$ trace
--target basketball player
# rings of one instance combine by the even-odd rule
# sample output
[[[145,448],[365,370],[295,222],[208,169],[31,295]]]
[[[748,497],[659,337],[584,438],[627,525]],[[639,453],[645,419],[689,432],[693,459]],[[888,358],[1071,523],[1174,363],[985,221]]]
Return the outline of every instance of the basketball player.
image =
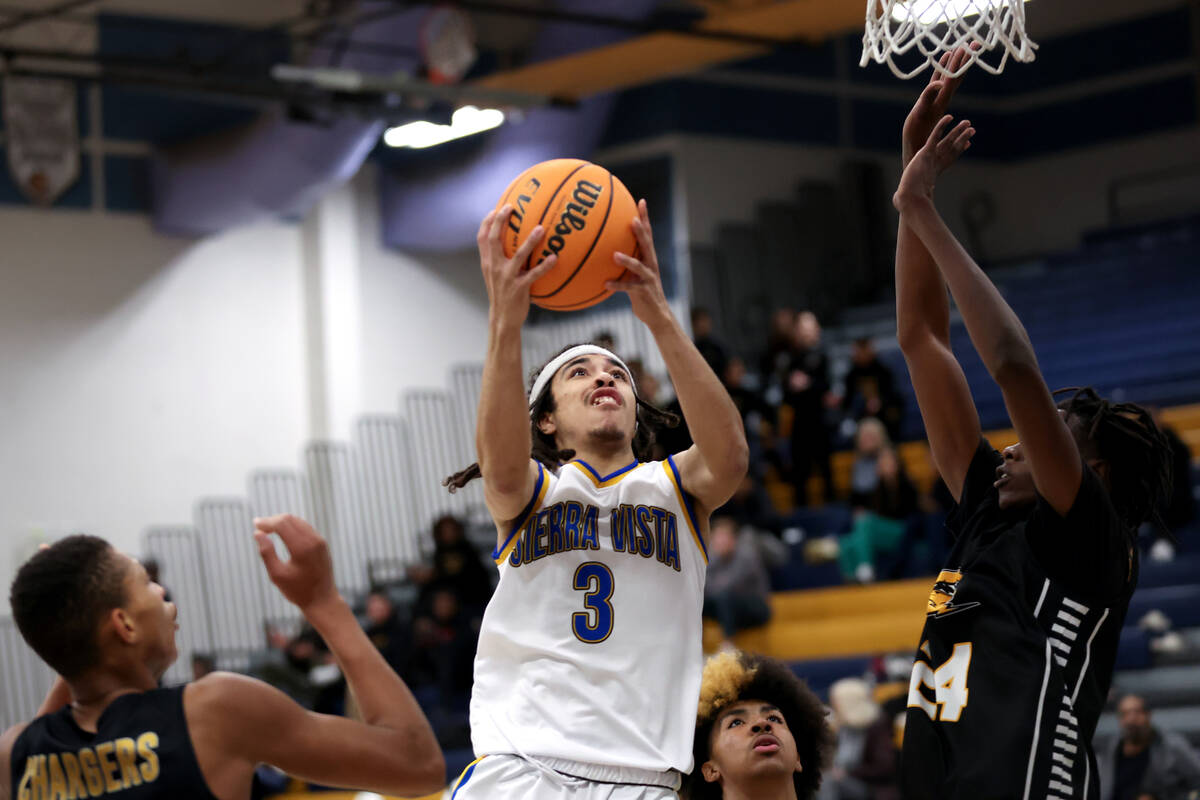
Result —
[[[942,115],[958,83],[935,78],[921,95],[904,127],[905,170],[894,200],[901,215],[896,268],[899,339],[909,367],[936,466],[959,503],[946,523],[956,542],[933,589],[911,679],[902,760],[902,791],[912,800],[1098,798],[1098,785],[1091,741],[1108,690],[1120,632],[1137,575],[1135,531],[1153,512],[1170,483],[1167,444],[1149,415],[1137,405],[1105,401],[1090,389],[1078,389],[1057,406],[1043,379],[1026,331],[998,291],[955,239],[934,208],[935,179],[969,146],[974,131],[965,120],[946,133],[952,118]],[[1021,442],[999,453],[984,440],[964,373],[950,350],[947,286],[957,303],[974,347],[1000,389]],[[966,53],[946,57],[954,70]]]
[[[249,797],[256,764],[271,763],[292,775],[315,782],[410,796],[433,792],[444,786],[444,762],[431,728],[405,684],[384,662],[335,588],[326,542],[304,521],[286,515],[257,520],[255,536],[270,579],[321,634],[337,658],[366,722],[308,712],[275,688],[248,677],[218,671],[184,687],[157,689],[159,679],[176,657],[176,608],[138,562],[116,551],[101,538],[79,535],[68,537],[32,557],[19,571],[10,589],[13,614],[24,639],[61,676],[34,721],[16,726],[0,737],[0,800],[42,800],[112,796],[134,800],[243,800]],[[267,533],[278,533],[292,556],[287,563],[278,559]]]
[[[521,328],[530,307],[530,285],[548,266],[522,272],[522,264],[542,235],[539,227],[510,260],[503,257],[500,236],[512,208],[507,206],[485,217],[477,239],[490,301],[490,324],[476,439],[478,464],[448,479],[453,489],[482,474],[485,500],[496,524],[499,585],[487,608],[480,633],[471,706],[472,739],[477,759],[454,787],[454,798],[674,798],[681,774],[691,769],[691,748],[701,667],[701,615],[708,513],[730,497],[747,470],[747,446],[737,410],[722,385],[673,316],[664,295],[644,200],[632,224],[642,258],[615,256],[630,275],[608,287],[628,292],[634,314],[649,327],[666,363],[694,437],[694,446],[661,462],[643,462],[653,438],[650,424],[662,415],[639,398],[627,367],[614,353],[590,344],[568,348],[539,370],[527,395],[521,377]]]
[[[822,769],[835,743],[824,705],[782,662],[762,656],[728,651],[710,658],[704,666],[694,741],[695,769],[687,780],[682,796],[688,800],[806,800],[815,797],[822,781]]]

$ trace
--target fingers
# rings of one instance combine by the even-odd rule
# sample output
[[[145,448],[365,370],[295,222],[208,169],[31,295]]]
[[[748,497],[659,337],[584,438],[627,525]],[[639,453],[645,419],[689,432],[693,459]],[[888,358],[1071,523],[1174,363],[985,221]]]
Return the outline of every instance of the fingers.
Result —
[[[482,248],[486,242],[488,233],[493,219],[497,215],[497,210],[493,209],[484,217],[482,221],[476,237],[478,245]]]
[[[643,257],[643,263],[655,270],[657,269],[657,258],[653,240],[646,201],[643,199],[638,202],[638,217],[633,221],[632,226],[639,249]]]
[[[258,549],[260,557],[269,575],[274,576],[282,569],[283,565],[278,556],[275,550],[274,545],[268,534],[260,530],[256,530],[254,536]]]
[[[538,225],[532,231],[513,256],[512,263],[516,265],[522,265],[526,263],[535,247],[541,242],[545,234],[544,226]]]
[[[928,140],[927,144],[936,146],[941,140],[945,134],[948,125],[954,118],[948,114],[942,117],[932,131]]]
[[[604,287],[610,291],[623,291],[627,292],[631,289],[644,284],[644,280],[630,276],[627,270],[619,279],[606,281]]]
[[[552,254],[534,266],[526,273],[525,277],[526,283],[531,284],[535,282],[548,272],[552,270],[557,263],[557,254]]]
[[[654,279],[655,272],[643,262],[624,253],[618,252],[614,254],[614,259],[617,264],[623,267],[629,272],[636,276],[635,283],[640,283],[644,280]]]

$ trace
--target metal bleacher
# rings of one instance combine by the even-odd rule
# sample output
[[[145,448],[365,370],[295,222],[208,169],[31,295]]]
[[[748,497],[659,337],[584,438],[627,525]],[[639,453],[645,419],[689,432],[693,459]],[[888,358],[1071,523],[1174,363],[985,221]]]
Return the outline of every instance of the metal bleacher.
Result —
[[[397,414],[367,414],[354,421],[352,441],[312,441],[303,447],[299,466],[256,469],[247,478],[245,496],[199,498],[190,522],[146,527],[142,537],[142,551],[160,562],[162,579],[180,609],[179,658],[164,677],[169,684],[183,683],[191,678],[191,656],[197,652],[214,656],[219,668],[245,671],[267,646],[267,626],[295,629],[301,618],[265,578],[251,533],[253,517],[289,511],[311,520],[329,540],[339,588],[351,598],[360,595],[383,575],[403,581],[404,566],[418,562],[432,550],[429,526],[439,515],[454,514],[477,521],[485,514],[478,483],[452,494],[441,485],[443,478],[474,461],[475,412],[481,387],[482,364],[459,364],[448,369],[447,389],[412,390],[402,394]],[[600,329],[612,332],[623,355],[643,357],[649,369],[660,372],[665,368],[648,332],[626,308],[566,316],[526,328],[523,353],[527,367],[542,363],[566,343],[589,341]],[[32,716],[50,685],[52,674],[26,646],[10,618],[0,618],[0,729]],[[675,300],[673,310],[679,319],[687,320],[687,304]]]

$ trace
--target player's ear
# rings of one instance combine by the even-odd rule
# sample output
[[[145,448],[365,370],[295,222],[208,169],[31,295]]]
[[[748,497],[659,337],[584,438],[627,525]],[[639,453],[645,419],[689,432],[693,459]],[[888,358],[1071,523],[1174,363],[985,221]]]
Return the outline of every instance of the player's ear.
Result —
[[[552,412],[541,415],[543,416],[538,420],[538,428],[544,435],[553,435],[556,431],[556,425],[554,421]]]
[[[710,783],[717,782],[720,778],[720,770],[712,760],[704,762],[701,766],[701,773],[705,781]]]
[[[1106,459],[1088,459],[1088,466],[1096,472],[1106,486],[1111,486],[1110,481],[1110,466]]]
[[[799,756],[797,756],[794,769],[794,773],[803,773],[803,765],[801,760]]]
[[[108,620],[108,624],[111,625],[116,635],[126,644],[134,644],[138,639],[138,633],[132,617],[123,609],[116,608],[111,611]]]

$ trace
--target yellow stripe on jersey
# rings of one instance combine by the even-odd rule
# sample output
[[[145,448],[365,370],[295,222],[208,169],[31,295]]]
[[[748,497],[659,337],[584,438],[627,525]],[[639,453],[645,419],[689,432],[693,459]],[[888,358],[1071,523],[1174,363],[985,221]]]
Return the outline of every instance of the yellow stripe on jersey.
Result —
[[[549,483],[544,466],[538,463],[539,472],[531,501],[517,518],[505,541],[503,546],[493,551],[492,557],[497,565],[505,561],[520,539],[519,534],[522,529],[539,509],[548,491]]]
[[[681,506],[685,512],[685,518],[692,535],[704,558],[706,565],[708,562],[707,548],[700,533],[699,522],[695,514],[694,503],[690,495],[683,490],[677,468],[672,457],[668,456],[666,460],[660,462],[674,488]]]
[[[475,759],[466,766],[454,782],[449,789],[450,794],[452,799],[456,795],[458,790],[465,780],[472,772],[474,767],[487,756],[485,755]]]
[[[630,464],[605,476],[600,476],[598,472],[584,461],[578,459],[568,462],[568,465],[574,466],[586,476],[596,488],[605,488],[617,484],[631,473],[640,464],[636,460]]]

